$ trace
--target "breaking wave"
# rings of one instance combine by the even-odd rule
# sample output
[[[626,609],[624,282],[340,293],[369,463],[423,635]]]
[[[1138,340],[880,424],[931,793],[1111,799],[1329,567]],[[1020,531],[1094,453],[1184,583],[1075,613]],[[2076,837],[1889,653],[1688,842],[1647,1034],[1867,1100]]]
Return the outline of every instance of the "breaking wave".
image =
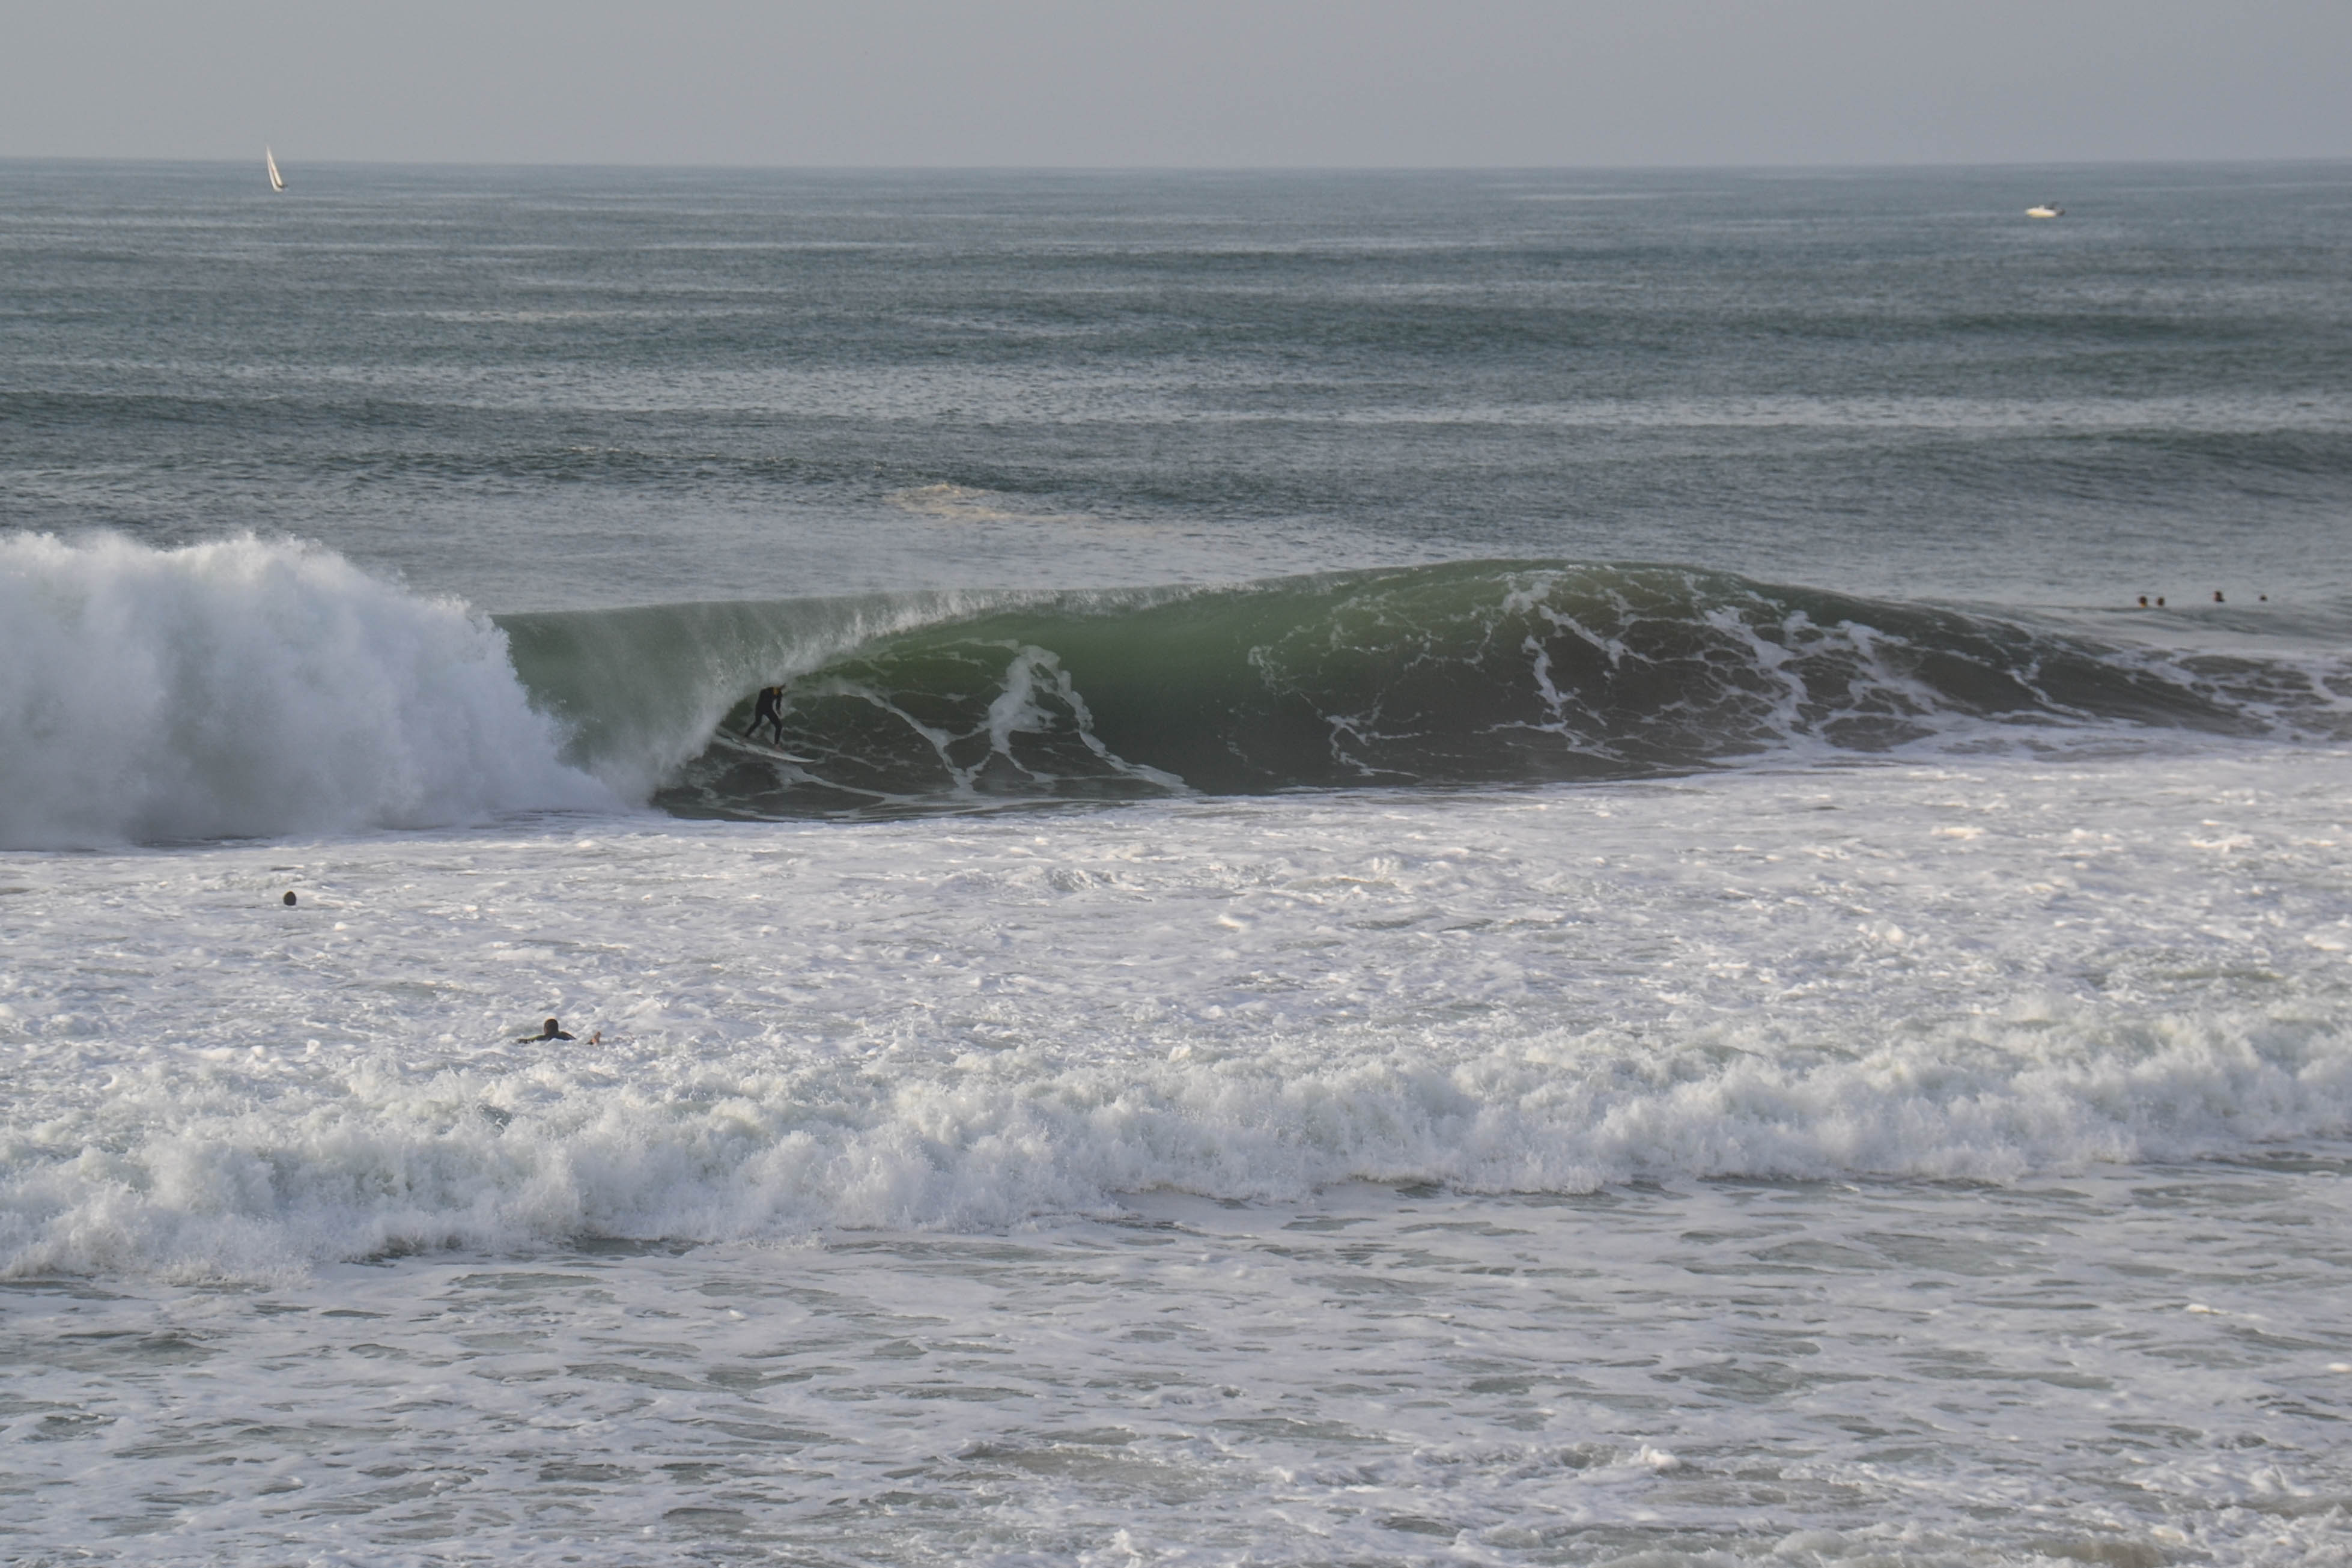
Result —
[[[625,790],[683,815],[783,817],[952,809],[1018,802],[1411,785],[1426,787],[1649,776],[1796,752],[1871,754],[1916,743],[2118,724],[2242,735],[2343,731],[2343,679],[2285,660],[2126,647],[1955,610],[1772,585],[1687,568],[1559,563],[1465,563],[1188,590],[1017,595],[919,595],[506,617],[524,679],[578,735],[576,759]],[[747,740],[757,687],[782,685],[781,724]]]
[[[1613,1033],[1560,1034],[1453,1057],[1420,1037],[1386,1042],[1270,1035],[1245,1053],[1182,1047],[1095,1065],[1066,1060],[1043,1046],[889,1073],[782,1052],[601,1051],[581,1046],[530,1065],[415,1073],[379,1060],[292,1089],[266,1074],[148,1067],[118,1073],[105,1097],[18,1131],[0,1188],[0,1278],[68,1271],[247,1274],[427,1247],[533,1246],[595,1237],[677,1242],[786,1237],[835,1227],[993,1228],[1046,1214],[1117,1210],[1123,1194],[1166,1188],[1231,1200],[1297,1200],[1332,1182],[1441,1183],[1463,1190],[1580,1194],[1628,1179],[1895,1177],[1992,1180],[2103,1163],[2242,1155],[2267,1141],[2338,1138],[2352,1122],[2352,1058],[2335,1027],[2240,1014],[2135,1023],[2079,1013],[1906,1033],[1860,1050],[1799,1048],[1755,1030],[1665,1044]]]
[[[2347,733],[2346,673],[2305,661],[2122,646],[1949,608],[1859,598],[1679,567],[1555,563],[1464,563],[1203,588],[1076,593],[928,593],[483,616],[457,601],[410,593],[319,547],[245,538],[173,550],[21,534],[0,542],[0,847],[49,847],[441,825],[522,811],[652,805],[682,816],[764,818],[883,816],[1027,803],[1407,785],[1424,787],[1639,777],[1794,754],[1851,754],[2122,725],[2246,735]],[[780,724],[747,739],[756,690],[781,686]]]

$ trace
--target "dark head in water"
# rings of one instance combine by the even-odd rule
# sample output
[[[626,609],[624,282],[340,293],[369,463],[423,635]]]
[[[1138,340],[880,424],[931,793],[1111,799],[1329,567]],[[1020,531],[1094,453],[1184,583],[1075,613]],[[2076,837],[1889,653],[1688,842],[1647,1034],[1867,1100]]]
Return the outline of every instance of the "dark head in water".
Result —
[[[520,1037],[525,1040],[573,1040],[575,1037],[562,1030],[558,1018],[551,1016],[545,1019],[540,1034]]]
[[[288,889],[283,896],[282,902],[287,907],[295,907],[298,902],[296,892]]]

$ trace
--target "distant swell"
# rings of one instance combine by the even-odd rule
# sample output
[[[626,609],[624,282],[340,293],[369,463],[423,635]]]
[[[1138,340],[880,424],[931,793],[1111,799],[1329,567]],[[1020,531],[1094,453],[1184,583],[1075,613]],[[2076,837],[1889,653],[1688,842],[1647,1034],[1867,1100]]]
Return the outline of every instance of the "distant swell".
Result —
[[[1432,786],[1644,776],[1794,752],[1875,752],[1927,741],[2116,723],[2243,735],[2341,731],[2343,700],[2310,671],[2284,662],[2118,647],[1954,610],[1847,596],[1684,568],[1559,563],[1466,563],[1186,591],[899,597],[512,616],[504,621],[532,689],[575,726],[579,760],[628,792],[690,816],[874,815],[1018,802],[1400,785]],[[782,731],[744,741],[757,686],[782,683]]]
[[[70,544],[46,535],[0,538],[0,847],[51,847],[450,823],[520,809],[614,805],[608,790],[558,758],[562,731],[532,709],[509,662],[502,633],[455,602],[425,598],[374,579],[327,550],[243,539],[163,551],[113,539]]]

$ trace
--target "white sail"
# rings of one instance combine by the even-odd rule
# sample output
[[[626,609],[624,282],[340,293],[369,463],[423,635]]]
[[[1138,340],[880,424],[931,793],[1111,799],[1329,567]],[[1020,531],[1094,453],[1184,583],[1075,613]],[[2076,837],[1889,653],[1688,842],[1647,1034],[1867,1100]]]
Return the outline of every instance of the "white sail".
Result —
[[[269,182],[273,191],[283,192],[286,188],[286,183],[282,177],[275,162],[273,153],[269,147],[265,145],[265,163]]]

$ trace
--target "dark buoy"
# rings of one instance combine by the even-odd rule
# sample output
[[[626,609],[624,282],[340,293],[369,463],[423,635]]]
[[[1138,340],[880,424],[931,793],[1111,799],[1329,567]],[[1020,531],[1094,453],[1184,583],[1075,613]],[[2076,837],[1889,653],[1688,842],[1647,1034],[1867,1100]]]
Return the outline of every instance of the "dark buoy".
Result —
[[[289,889],[283,896],[282,903],[287,907],[295,907],[298,902],[296,892]]]

